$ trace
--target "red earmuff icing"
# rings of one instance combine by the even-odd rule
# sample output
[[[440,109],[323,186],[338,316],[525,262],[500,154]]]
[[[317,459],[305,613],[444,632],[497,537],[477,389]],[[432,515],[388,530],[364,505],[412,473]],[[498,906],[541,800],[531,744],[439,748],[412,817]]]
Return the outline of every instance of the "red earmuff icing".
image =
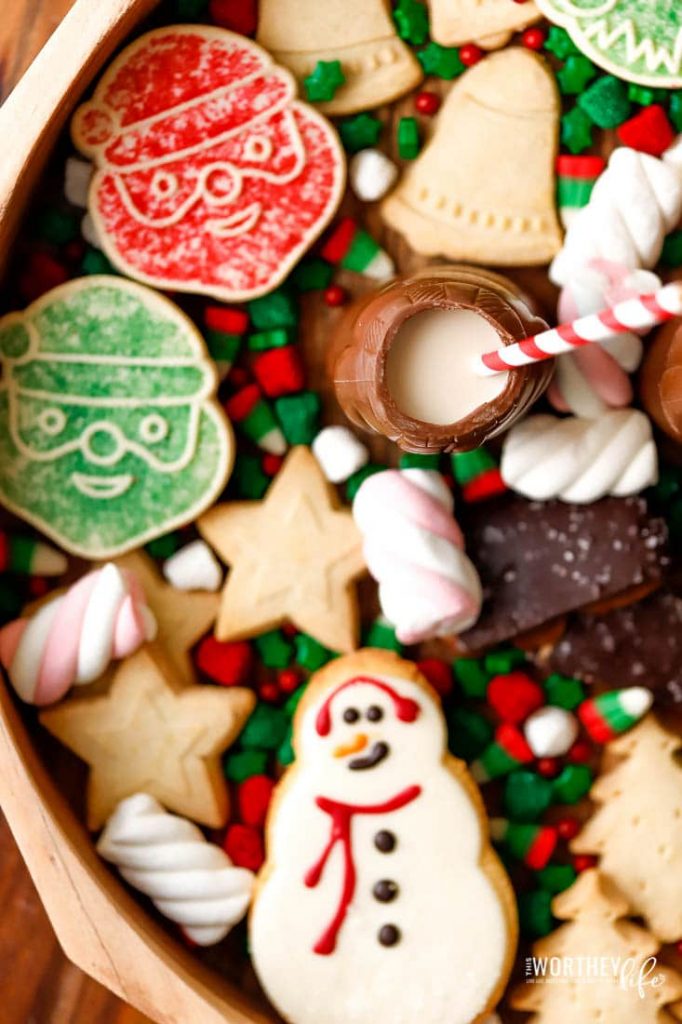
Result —
[[[331,703],[339,693],[351,686],[358,684],[368,684],[376,687],[392,699],[398,720],[408,723],[413,722],[418,716],[420,709],[418,704],[410,698],[403,697],[399,694],[389,685],[377,679],[367,676],[356,676],[339,685],[327,698],[317,714],[316,723],[316,731],[321,736],[327,736],[331,729]]]

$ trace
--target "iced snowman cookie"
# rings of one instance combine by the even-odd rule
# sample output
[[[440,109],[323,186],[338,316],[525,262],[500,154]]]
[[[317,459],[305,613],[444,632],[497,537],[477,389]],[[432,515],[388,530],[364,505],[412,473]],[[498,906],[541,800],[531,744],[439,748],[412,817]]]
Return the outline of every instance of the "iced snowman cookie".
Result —
[[[289,72],[275,65],[267,53],[248,39],[217,28],[184,25],[154,30],[129,45],[105,72],[91,100],[76,111],[72,127],[74,143],[97,167],[89,192],[89,209],[108,257],[126,275],[158,287],[212,295],[226,301],[239,301],[266,293],[282,281],[331,219],[341,198],[345,177],[343,152],[333,127],[310,106],[296,101],[296,83]]]
[[[576,45],[595,63],[623,79],[647,85],[674,88],[682,87],[682,5],[679,0],[537,0],[538,7],[549,18],[567,29]]]
[[[0,359],[4,376],[0,390],[0,502],[71,551],[89,558],[105,558],[135,547],[195,518],[216,498],[225,485],[233,460],[232,431],[215,400],[216,375],[196,328],[173,304],[145,287],[113,277],[96,276],[73,281],[44,295],[24,312],[0,318]]]
[[[373,1024],[378,1021],[394,1024],[469,1024],[482,1018],[499,1000],[512,965],[517,931],[513,891],[488,842],[482,800],[464,764],[446,753],[446,726],[436,696],[415,666],[386,651],[364,650],[332,662],[312,678],[293,723],[296,762],[279,785],[267,821],[267,861],[260,875],[250,919],[250,947],[256,972],[276,1008],[292,1024]]]

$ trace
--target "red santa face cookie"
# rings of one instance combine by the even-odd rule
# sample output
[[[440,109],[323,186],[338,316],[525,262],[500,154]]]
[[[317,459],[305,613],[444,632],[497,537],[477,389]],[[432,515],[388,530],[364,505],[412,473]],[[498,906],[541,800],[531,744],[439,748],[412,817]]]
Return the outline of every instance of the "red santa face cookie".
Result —
[[[488,841],[482,801],[464,764],[447,755],[445,723],[438,699],[415,666],[386,651],[365,650],[334,661],[313,677],[297,711],[293,729],[296,761],[278,787],[267,821],[267,860],[258,879],[250,920],[250,945],[254,966],[268,995],[284,1018],[296,1024],[373,1024],[378,1021],[396,1024],[472,1024],[492,1009],[500,996],[511,968],[516,938],[515,904],[510,884]]]
[[[224,30],[202,26],[176,26],[149,32],[125,49],[104,74],[91,101],[77,109],[71,129],[76,147],[97,164],[88,203],[107,256],[124,274],[161,288],[208,294],[225,301],[241,301],[267,293],[279,284],[326,226],[339,204],[345,179],[344,156],[333,127],[311,107],[297,101],[294,78],[251,41]]]

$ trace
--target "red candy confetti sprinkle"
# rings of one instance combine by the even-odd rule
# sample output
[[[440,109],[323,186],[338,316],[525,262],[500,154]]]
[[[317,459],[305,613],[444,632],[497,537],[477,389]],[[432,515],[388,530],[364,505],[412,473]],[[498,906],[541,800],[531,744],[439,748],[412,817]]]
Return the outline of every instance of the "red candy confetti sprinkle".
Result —
[[[264,394],[269,397],[274,398],[284,395],[296,393],[304,388],[305,382],[304,371],[299,352],[295,346],[289,345],[283,347],[273,348],[263,352],[252,362],[252,370]]]
[[[620,141],[626,146],[654,156],[660,156],[673,142],[676,136],[675,132],[667,116],[665,109],[660,104],[654,104],[644,109],[635,116],[619,126],[616,133]]]
[[[343,306],[347,300],[347,293],[345,289],[339,285],[333,284],[325,289],[323,295],[324,301],[327,306],[334,308]]]
[[[237,800],[240,819],[246,825],[259,827],[264,824],[267,812],[275,785],[273,780],[264,775],[254,775],[243,781],[239,786],[237,792]]]
[[[195,661],[198,669],[214,681],[224,686],[241,685],[246,681],[251,671],[253,663],[253,652],[248,642],[244,641],[227,643],[218,641],[213,635],[204,638],[197,649]]]
[[[223,844],[223,848],[235,866],[246,868],[257,873],[264,861],[264,850],[262,834],[255,828],[245,824],[233,824],[228,827]]]
[[[246,312],[230,307],[209,305],[204,312],[204,322],[208,329],[224,333],[242,335],[247,331],[249,324],[249,317]]]
[[[508,488],[503,479],[499,468],[492,468],[477,477],[462,487],[461,494],[463,500],[468,503],[481,501],[506,492]]]
[[[526,48],[537,51],[541,49],[544,45],[546,37],[544,31],[538,28],[529,28],[524,31],[522,35],[522,43]]]
[[[543,689],[524,672],[518,671],[493,677],[489,682],[486,694],[486,702],[501,720],[515,724],[519,724],[545,703]]]
[[[441,100],[437,93],[425,90],[418,93],[415,99],[415,108],[419,114],[429,116],[433,116],[439,109],[441,104]]]
[[[484,55],[483,50],[479,47],[472,43],[461,46],[459,50],[459,56],[462,63],[467,67],[471,67],[480,61]]]
[[[436,691],[442,698],[448,696],[451,691],[453,686],[452,671],[449,664],[441,659],[429,658],[417,662],[417,667]]]

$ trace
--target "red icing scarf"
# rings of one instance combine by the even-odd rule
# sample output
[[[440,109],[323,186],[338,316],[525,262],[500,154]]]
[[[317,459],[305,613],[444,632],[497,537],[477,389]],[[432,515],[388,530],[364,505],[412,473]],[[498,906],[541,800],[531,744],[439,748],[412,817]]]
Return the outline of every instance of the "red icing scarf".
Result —
[[[387,813],[398,810],[415,800],[422,793],[421,786],[411,785],[384,803],[364,806],[346,804],[324,797],[317,797],[315,802],[319,808],[331,816],[331,832],[329,840],[319,859],[313,864],[304,877],[305,887],[314,888],[319,883],[328,860],[337,842],[342,844],[344,863],[343,887],[337,909],[331,921],[319,938],[313,948],[314,952],[320,955],[329,955],[334,952],[336,941],[355,891],[356,881],[356,872],[352,849],[351,832],[352,819],[354,814],[376,814]]]

